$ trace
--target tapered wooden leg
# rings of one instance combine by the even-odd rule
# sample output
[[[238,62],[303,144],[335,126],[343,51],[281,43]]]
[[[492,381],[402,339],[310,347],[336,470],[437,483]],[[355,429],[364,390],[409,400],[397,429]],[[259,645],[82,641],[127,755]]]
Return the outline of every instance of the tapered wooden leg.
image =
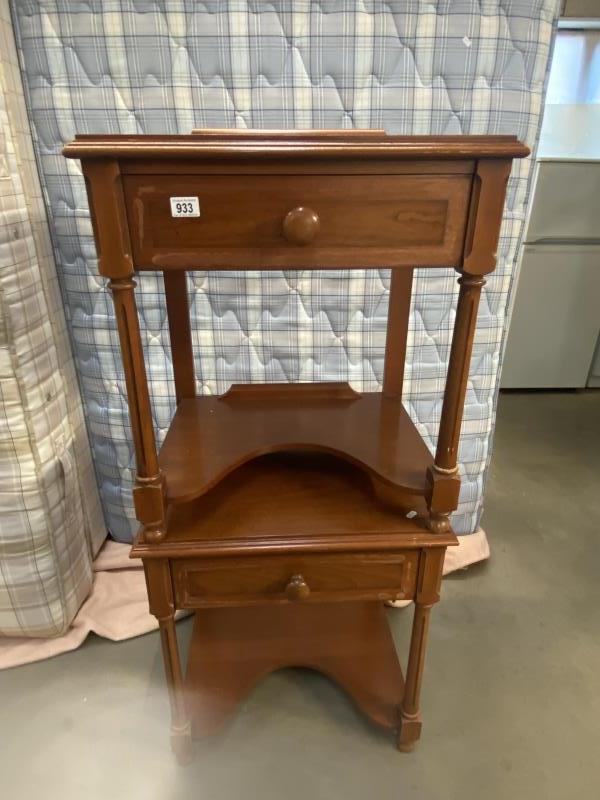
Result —
[[[168,693],[171,709],[171,747],[180,764],[188,764],[192,758],[191,725],[188,712],[175,625],[175,607],[172,589],[172,581],[169,563],[166,559],[154,559],[143,559],[148,594],[150,611],[158,620]]]
[[[193,755],[191,732],[191,725],[186,708],[183,679],[176,633],[174,617],[173,616],[159,620],[159,625],[167,685],[171,709],[171,747],[179,763],[184,765],[191,762]]]
[[[413,750],[415,743],[420,737],[422,724],[420,716],[419,705],[420,692],[423,674],[426,644],[431,607],[418,603],[415,606],[404,695],[401,705],[398,739],[398,749],[403,752],[409,752]]]
[[[420,737],[422,725],[420,714],[420,696],[424,665],[431,608],[439,599],[439,595],[445,547],[427,549],[421,553],[409,654],[403,698],[401,703],[397,746],[401,752],[411,752],[416,742]]]

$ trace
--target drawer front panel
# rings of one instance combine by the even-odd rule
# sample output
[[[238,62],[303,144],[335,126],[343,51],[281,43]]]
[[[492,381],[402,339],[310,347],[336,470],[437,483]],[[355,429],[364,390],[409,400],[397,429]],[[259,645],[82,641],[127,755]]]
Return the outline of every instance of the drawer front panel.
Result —
[[[213,606],[255,604],[265,602],[359,600],[394,600],[411,598],[415,591],[418,556],[416,550],[403,553],[297,557],[283,556],[277,557],[200,560],[172,560],[172,571],[177,608],[195,608]]]
[[[126,175],[123,179],[136,268],[190,268],[373,267],[422,264],[455,266],[461,262],[471,183],[470,175],[198,175],[194,176]],[[199,216],[173,216],[171,197],[198,198]]]

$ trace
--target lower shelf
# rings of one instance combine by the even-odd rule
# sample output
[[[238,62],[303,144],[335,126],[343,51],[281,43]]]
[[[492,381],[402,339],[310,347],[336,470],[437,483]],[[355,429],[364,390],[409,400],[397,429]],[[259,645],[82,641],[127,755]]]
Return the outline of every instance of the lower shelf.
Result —
[[[360,710],[375,724],[388,729],[398,728],[400,704],[404,689],[404,680],[383,605],[379,603],[338,603],[334,604],[305,605],[299,604],[210,609],[197,612],[189,654],[186,681],[186,700],[195,737],[210,734],[221,726],[256,683],[272,671],[291,666],[311,668],[325,674],[345,690]]]
[[[423,498],[416,495],[408,509],[384,504],[374,493],[368,476],[361,470],[334,456],[298,453],[278,453],[253,459],[225,478],[213,489],[193,502],[170,506],[165,540],[155,544],[146,544],[138,538],[131,552],[132,557],[153,558],[172,558],[324,552],[373,552],[419,547],[452,545],[458,543],[453,533],[443,535],[431,533],[425,525],[426,510]]]

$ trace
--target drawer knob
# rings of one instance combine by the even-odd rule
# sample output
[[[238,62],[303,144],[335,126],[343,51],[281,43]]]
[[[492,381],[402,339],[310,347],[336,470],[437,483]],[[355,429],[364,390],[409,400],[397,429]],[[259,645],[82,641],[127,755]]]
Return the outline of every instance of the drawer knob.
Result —
[[[299,245],[306,245],[311,243],[317,236],[320,226],[320,221],[317,213],[308,207],[300,206],[288,212],[283,222],[283,232],[286,239],[291,243]]]
[[[294,601],[300,601],[306,599],[310,593],[310,589],[308,585],[301,574],[296,574],[291,577],[286,587],[285,592],[289,600]]]

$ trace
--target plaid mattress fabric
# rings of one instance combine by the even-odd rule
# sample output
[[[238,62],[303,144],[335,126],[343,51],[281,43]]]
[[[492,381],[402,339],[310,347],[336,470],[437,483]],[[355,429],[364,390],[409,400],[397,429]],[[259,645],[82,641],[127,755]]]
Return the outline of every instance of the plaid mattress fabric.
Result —
[[[20,0],[12,6],[37,157],[41,174],[105,514],[114,538],[129,542],[134,526],[131,492],[134,465],[123,374],[110,298],[98,274],[86,195],[78,163],[62,159],[61,147],[77,133],[186,133],[197,127],[378,128],[401,134],[514,134],[535,147],[558,0],[467,0],[380,2],[211,2],[136,0],[69,2],[65,0]],[[381,386],[390,273],[383,269],[370,271],[194,272],[189,278],[198,393],[222,393],[233,382],[348,380],[357,390],[376,390]],[[453,523],[458,533],[468,534],[478,526],[490,449],[510,287],[525,214],[531,161],[516,162],[509,184],[496,271],[484,290],[469,382],[460,452],[463,488]],[[405,403],[430,448],[435,446],[457,292],[454,272],[416,272],[405,375]],[[176,404],[161,275],[145,274],[139,280],[138,297],[157,437],[162,440]]]
[[[0,0],[0,636],[55,636],[65,631],[92,586],[92,559],[106,535],[64,315],[26,113],[8,3]]]

